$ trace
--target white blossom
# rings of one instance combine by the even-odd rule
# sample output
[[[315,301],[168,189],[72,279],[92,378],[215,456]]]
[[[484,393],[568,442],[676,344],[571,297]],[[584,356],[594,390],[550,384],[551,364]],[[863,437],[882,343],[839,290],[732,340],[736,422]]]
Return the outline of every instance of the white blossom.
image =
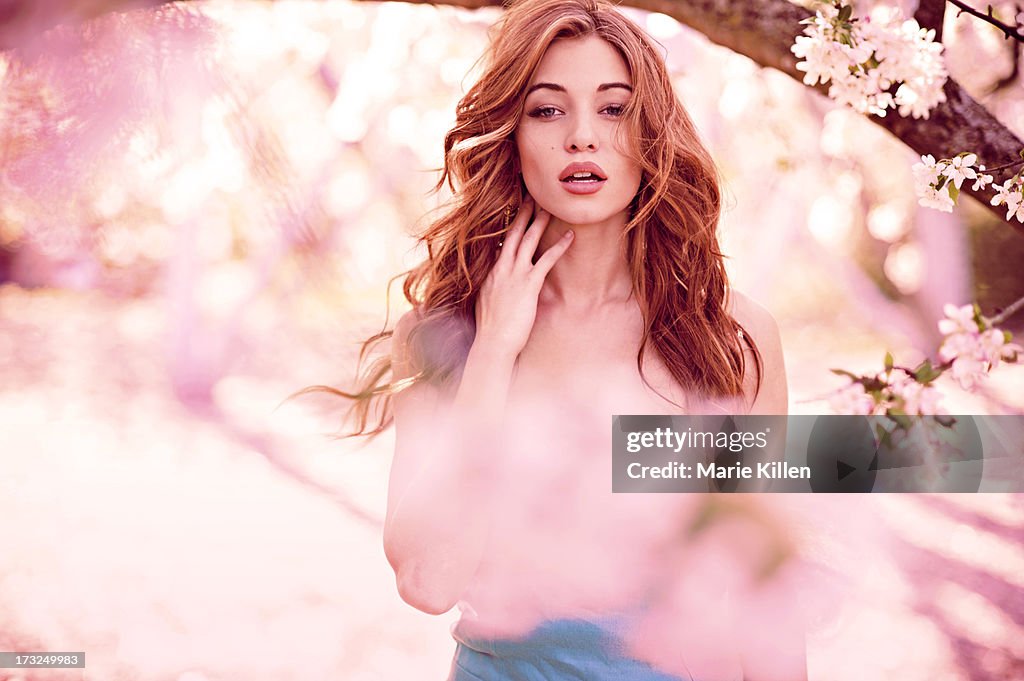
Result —
[[[936,161],[932,155],[921,156],[921,162],[912,165],[915,192],[919,198],[918,204],[950,213],[956,203],[955,197],[965,179],[975,179],[973,190],[982,189],[992,181],[992,176],[983,174],[984,165],[973,168],[978,159],[975,153],[963,153],[953,158]]]
[[[829,44],[807,36],[797,36],[794,45],[790,50],[798,57],[804,59],[796,65],[797,70],[806,72],[803,80],[804,84],[814,86],[819,80],[823,83],[827,83],[834,68],[832,61],[834,51],[829,49]]]
[[[974,305],[966,305],[959,307],[948,302],[943,309],[946,319],[940,320],[938,324],[939,331],[945,335],[965,333],[972,334],[980,332],[975,317]]]
[[[935,40],[935,29],[924,29],[913,19],[903,20],[899,7],[875,6],[870,17],[862,21],[849,16],[846,21],[839,21],[840,8],[833,4],[824,4],[806,25],[801,36],[796,36],[790,50],[799,60],[795,68],[805,73],[803,81],[806,85],[829,84],[829,97],[860,112],[884,117],[888,109],[896,109],[903,117],[928,118],[932,109],[947,99],[943,87],[949,76],[943,58],[943,45]],[[994,181],[992,175],[982,173],[984,166],[974,167],[978,156],[968,153],[934,163],[933,157],[930,165],[915,171],[915,186],[920,205],[951,213],[964,180],[973,179],[972,191],[982,190]],[[1015,218],[1024,224],[1024,181],[1018,176],[1003,185],[994,185],[998,192],[991,200],[993,205],[1006,204],[1008,220]]]
[[[859,112],[884,116],[887,109],[896,108],[902,116],[911,115],[916,118],[927,118],[933,108],[946,99],[943,86],[948,77],[942,55],[943,45],[934,41],[935,31],[921,29],[914,19],[903,21],[899,8],[877,8],[866,21],[850,20],[851,28],[846,28],[838,19],[838,8],[828,4],[819,10],[800,36],[796,37],[791,50],[800,60],[796,69],[805,72],[804,82],[809,85],[831,82],[828,94],[838,102],[849,106]],[[895,97],[888,91],[893,84],[898,85]]]
[[[923,206],[933,208],[951,213],[954,203],[946,188],[940,190],[936,188],[943,174],[944,166],[937,163],[931,154],[921,157],[921,162],[912,166],[915,191],[919,198],[919,204]]]
[[[971,166],[976,162],[977,158],[975,154],[971,153],[963,156],[959,155],[951,159],[943,171],[943,174],[952,181],[959,190],[964,180],[977,178],[976,171]]]
[[[976,180],[972,188],[973,191],[977,191],[986,187],[993,181],[993,177],[994,176],[982,173],[986,169],[985,165],[979,165]]]
[[[941,170],[937,165],[933,156],[929,154],[921,157],[921,162],[917,163],[912,166],[912,171],[916,188],[919,192],[929,185],[934,185],[938,180]]]
[[[929,187],[919,194],[919,205],[926,207],[936,209],[945,212],[952,212],[955,202],[945,187],[939,191],[933,187]]]
[[[1014,217],[1024,224],[1024,181],[1019,175],[1001,184],[993,184],[992,188],[997,192],[990,201],[991,205],[996,206],[1005,203],[1007,207],[1006,219],[1009,220]]]

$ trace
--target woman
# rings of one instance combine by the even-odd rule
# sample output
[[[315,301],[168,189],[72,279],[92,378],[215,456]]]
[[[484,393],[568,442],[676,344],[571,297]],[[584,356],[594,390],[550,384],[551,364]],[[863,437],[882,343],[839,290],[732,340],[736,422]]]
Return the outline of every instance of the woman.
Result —
[[[676,538],[683,495],[610,495],[607,461],[612,414],[748,413],[786,414],[787,392],[778,329],[768,312],[729,288],[716,235],[721,200],[715,166],[671,87],[664,63],[646,34],[602,0],[526,0],[510,7],[496,29],[486,71],[459,104],[456,124],[446,137],[443,175],[455,192],[451,207],[424,235],[430,258],[406,278],[404,290],[414,309],[399,320],[393,335],[391,357],[376,364],[357,398],[362,433],[373,403],[381,405],[377,433],[395,419],[396,445],[383,543],[403,600],[426,613],[441,614],[458,604],[464,615],[453,631],[458,644],[451,679],[678,679],[633,656],[619,636],[658,595],[661,559]],[[737,678],[738,666],[720,660],[702,666],[708,677]],[[676,669],[694,671],[687,652]]]

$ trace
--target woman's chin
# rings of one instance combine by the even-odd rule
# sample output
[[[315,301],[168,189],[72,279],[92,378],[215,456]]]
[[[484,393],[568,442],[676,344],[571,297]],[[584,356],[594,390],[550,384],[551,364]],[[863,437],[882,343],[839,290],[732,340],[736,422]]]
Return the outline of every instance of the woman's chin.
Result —
[[[570,227],[583,226],[604,223],[612,219],[621,214],[625,214],[625,210],[618,211],[605,209],[601,210],[573,207],[565,208],[557,207],[553,209],[545,209],[561,222]]]

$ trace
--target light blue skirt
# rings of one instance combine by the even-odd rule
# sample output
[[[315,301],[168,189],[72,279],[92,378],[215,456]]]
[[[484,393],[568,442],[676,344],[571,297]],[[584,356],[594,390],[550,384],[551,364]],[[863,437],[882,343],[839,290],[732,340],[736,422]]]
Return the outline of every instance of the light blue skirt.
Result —
[[[626,656],[622,640],[616,632],[623,622],[622,618],[610,617],[602,620],[560,619],[545,621],[523,638],[511,639],[481,639],[465,636],[454,626],[452,633],[457,645],[448,681],[692,681],[658,671],[645,662]]]

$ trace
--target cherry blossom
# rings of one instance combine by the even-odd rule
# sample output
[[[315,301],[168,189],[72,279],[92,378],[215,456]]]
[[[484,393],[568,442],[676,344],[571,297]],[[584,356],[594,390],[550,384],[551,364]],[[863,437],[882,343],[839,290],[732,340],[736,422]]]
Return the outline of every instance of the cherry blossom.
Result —
[[[993,181],[993,177],[994,176],[982,173],[986,169],[985,165],[979,165],[975,182],[972,187],[972,191],[977,191],[989,185]]]
[[[1006,219],[1009,220],[1014,217],[1020,222],[1024,223],[1024,179],[1018,175],[1001,184],[992,184],[997,193],[989,202],[994,206],[1005,203],[1007,207]]]
[[[959,384],[962,389],[970,391],[982,383],[987,374],[985,363],[976,357],[967,354],[956,357],[952,364],[952,376]]]
[[[977,155],[970,153],[963,156],[956,156],[949,161],[948,168],[944,174],[953,181],[958,190],[965,179],[975,179],[977,176],[976,171],[971,167],[977,160]]]
[[[1009,342],[1008,333],[991,326],[991,321],[982,317],[977,307],[970,305],[959,307],[949,304],[944,307],[946,318],[938,322],[939,331],[946,336],[939,350],[940,357],[946,362],[951,362],[952,376],[964,390],[971,390],[984,381],[990,371],[998,366],[1001,361],[1015,362],[1020,352],[1024,351],[1019,345]]]
[[[935,31],[922,29],[914,19],[903,21],[899,8],[880,9],[863,22],[852,17],[852,7],[836,5],[823,6],[812,19],[806,20],[803,35],[797,36],[791,50],[801,60],[795,68],[806,73],[803,82],[808,85],[831,82],[829,96],[859,112],[885,116],[888,109],[896,108],[901,116],[928,118],[932,109],[945,100],[943,86],[948,76],[942,56],[943,45],[935,41]],[[894,83],[898,85],[895,97],[888,91]]]
[[[961,186],[964,180],[973,179],[972,191],[980,191],[991,184],[997,193],[991,200],[992,205],[1006,204],[1008,208],[1007,220],[1016,215],[1018,220],[1024,223],[1024,201],[1022,201],[1022,180],[1018,175],[1002,184],[992,184],[993,176],[982,171],[987,170],[985,165],[974,166],[977,162],[977,155],[969,152],[963,152],[950,159],[941,159],[936,161],[932,154],[922,155],[920,161],[911,167],[915,189],[920,205],[950,213],[958,198]]]
[[[979,328],[975,316],[976,313],[973,305],[967,305],[960,307],[950,304],[945,304],[943,311],[947,318],[938,322],[939,331],[945,335],[965,333],[979,333]]]
[[[891,354],[886,354],[884,371],[873,375],[857,375],[841,369],[832,369],[833,373],[848,377],[851,381],[829,396],[829,406],[837,413],[863,415],[887,415],[895,420],[910,416],[949,415],[941,404],[941,395],[934,383],[946,370],[962,389],[970,391],[978,387],[1001,362],[1014,363],[1024,360],[1024,347],[1011,342],[1011,334],[995,327],[1024,304],[1022,298],[1011,305],[999,316],[991,319],[984,317],[976,304],[959,306],[947,303],[943,309],[945,316],[937,325],[944,338],[937,352],[942,363],[935,365],[928,358],[915,368],[897,367]],[[930,156],[922,158],[921,173],[938,166]]]
[[[991,369],[995,369],[1002,360],[1015,361],[1019,353],[1024,353],[1024,348],[1018,344],[1009,343],[1006,334],[998,329],[989,329],[980,335],[980,345],[984,356],[990,365]]]
[[[903,20],[900,8],[877,6],[864,21],[853,17],[853,7],[836,0],[817,9],[814,17],[803,21],[803,35],[796,36],[790,51],[800,59],[795,68],[805,73],[803,82],[808,85],[830,83],[828,94],[839,104],[846,105],[859,112],[884,117],[888,109],[896,109],[901,117],[928,118],[932,109],[946,99],[943,88],[948,76],[943,57],[943,44],[935,41],[936,30],[921,28],[915,19]],[[980,191],[993,182],[993,175],[983,173],[985,165],[975,166],[977,154],[965,152],[937,162],[931,155],[922,156],[923,163],[914,166],[914,182],[920,205],[945,212],[953,212],[964,180],[973,179],[972,191]],[[998,192],[991,200],[992,205],[1007,204],[1007,221],[1014,217],[1024,224],[1024,182],[1019,175],[1001,185],[993,185]]]
[[[832,395],[829,399],[829,407],[838,414],[869,415],[874,412],[876,404],[874,398],[866,392],[864,386],[860,383],[850,383]]]
[[[943,177],[946,166],[945,160],[938,164],[932,155],[921,156],[921,162],[914,165],[912,171],[916,193],[919,197],[920,205],[937,209],[946,212],[951,212],[955,202],[944,183]]]
[[[908,415],[939,415],[949,413],[940,405],[941,395],[937,389],[930,385],[925,385],[909,376],[900,376],[891,383],[889,389],[889,408],[896,408]]]

